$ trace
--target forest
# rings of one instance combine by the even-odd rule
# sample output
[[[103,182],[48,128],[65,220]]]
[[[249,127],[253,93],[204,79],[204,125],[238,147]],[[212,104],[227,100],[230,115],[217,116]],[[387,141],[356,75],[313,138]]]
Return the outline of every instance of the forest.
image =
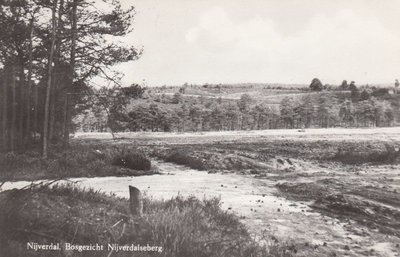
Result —
[[[69,135],[73,128],[71,120],[78,113],[86,107],[81,104],[91,105],[87,100],[87,95],[93,95],[94,84],[92,78],[97,77],[105,79],[110,87],[120,87],[119,79],[121,75],[111,69],[114,64],[135,60],[141,55],[141,50],[120,42],[119,38],[130,33],[135,12],[133,7],[123,8],[119,1],[103,1],[100,5],[88,0],[1,0],[0,11],[0,114],[1,126],[0,130],[2,151],[20,151],[28,148],[33,145],[42,147],[43,157],[47,156],[49,142],[61,142],[68,144]]]
[[[129,100],[115,108],[107,115],[100,103],[77,116],[75,120],[77,130],[86,132],[95,131],[106,131],[110,129],[114,131],[176,131],[180,132],[189,131],[255,130],[272,129],[295,129],[341,127],[383,127],[394,126],[400,122],[400,96],[396,90],[399,86],[389,87],[363,86],[357,87],[354,82],[347,86],[347,80],[338,86],[323,86],[319,79],[314,79],[308,88],[293,88],[278,86],[268,86],[246,85],[241,87],[236,85],[184,85],[180,87],[163,87],[143,89],[138,99]],[[234,91],[237,99],[229,97]],[[271,102],[271,98],[281,99],[277,102]]]

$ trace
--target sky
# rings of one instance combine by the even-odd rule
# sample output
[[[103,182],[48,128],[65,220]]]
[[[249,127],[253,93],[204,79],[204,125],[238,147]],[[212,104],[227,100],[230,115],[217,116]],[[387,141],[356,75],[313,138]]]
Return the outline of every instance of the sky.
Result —
[[[136,9],[133,32],[124,38],[124,42],[143,48],[143,54],[139,60],[120,65],[115,68],[125,74],[123,81],[127,83],[145,83],[149,86],[173,85],[213,83],[274,83],[309,84],[314,77],[318,78],[325,84],[340,84],[342,80],[354,81],[358,84],[393,83],[396,78],[400,78],[400,0],[208,0],[119,0],[125,5],[133,5]]]

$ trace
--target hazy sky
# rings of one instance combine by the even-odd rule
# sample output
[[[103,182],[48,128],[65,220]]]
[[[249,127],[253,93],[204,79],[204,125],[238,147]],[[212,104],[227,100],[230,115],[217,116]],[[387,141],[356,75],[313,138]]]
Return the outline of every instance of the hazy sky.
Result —
[[[324,83],[338,84],[343,80],[354,80],[357,84],[372,83],[393,83],[395,78],[400,78],[400,0],[134,0],[120,0],[125,3],[135,5],[137,13],[134,23],[134,32],[124,40],[144,48],[143,56],[137,61],[126,64],[118,68],[125,74],[124,81],[128,83],[146,80],[149,85],[179,85],[185,83],[225,83],[246,82],[309,83],[316,76]]]

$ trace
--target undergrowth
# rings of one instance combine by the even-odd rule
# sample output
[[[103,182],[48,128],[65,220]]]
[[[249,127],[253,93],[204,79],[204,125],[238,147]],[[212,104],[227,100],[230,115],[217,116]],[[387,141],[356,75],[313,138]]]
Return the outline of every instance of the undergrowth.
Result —
[[[192,155],[194,154],[187,151],[181,150],[174,150],[173,152],[167,155],[165,161],[170,162],[178,164],[187,166],[193,169],[201,170],[205,170],[206,169],[205,162],[199,158]]]
[[[292,256],[292,252],[285,245],[276,243],[265,246],[261,246],[251,238],[245,227],[234,214],[221,210],[219,199],[210,199],[200,200],[194,197],[183,198],[178,196],[169,200],[157,201],[144,198],[144,212],[142,216],[129,219],[129,213],[128,200],[89,189],[83,189],[70,185],[60,184],[52,187],[44,186],[19,190],[6,191],[0,194],[0,256],[12,257],[17,256],[56,256],[52,251],[27,251],[26,246],[27,241],[42,243],[59,242],[63,243],[86,244],[95,243],[107,245],[109,243],[150,245],[162,247],[162,252],[143,252],[138,255],[132,255],[132,252],[115,252],[110,256],[138,256],[193,257],[218,256],[223,257]],[[107,256],[110,251],[92,251],[74,252],[74,256]]]
[[[74,144],[65,149],[54,145],[48,159],[43,159],[38,151],[34,150],[21,153],[0,153],[0,181],[49,179],[72,177],[116,176],[137,176],[157,173],[152,169],[150,160],[145,154],[135,147],[126,145],[115,146]]]

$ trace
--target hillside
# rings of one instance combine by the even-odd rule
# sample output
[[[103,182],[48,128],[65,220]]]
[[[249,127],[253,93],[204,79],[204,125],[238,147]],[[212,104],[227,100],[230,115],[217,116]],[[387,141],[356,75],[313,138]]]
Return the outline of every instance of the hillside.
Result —
[[[395,94],[387,88],[367,87],[340,88],[336,87],[325,87],[319,91],[311,90],[306,87],[275,86],[262,84],[250,85],[223,85],[186,85],[178,87],[169,87],[147,88],[140,98],[125,99],[124,104],[114,103],[114,109],[106,111],[102,109],[100,105],[88,110],[85,114],[78,116],[75,120],[79,131],[106,131],[108,127],[116,131],[202,131],[243,130],[307,128],[350,127],[390,127],[400,123],[400,114],[399,110],[400,94]]]

